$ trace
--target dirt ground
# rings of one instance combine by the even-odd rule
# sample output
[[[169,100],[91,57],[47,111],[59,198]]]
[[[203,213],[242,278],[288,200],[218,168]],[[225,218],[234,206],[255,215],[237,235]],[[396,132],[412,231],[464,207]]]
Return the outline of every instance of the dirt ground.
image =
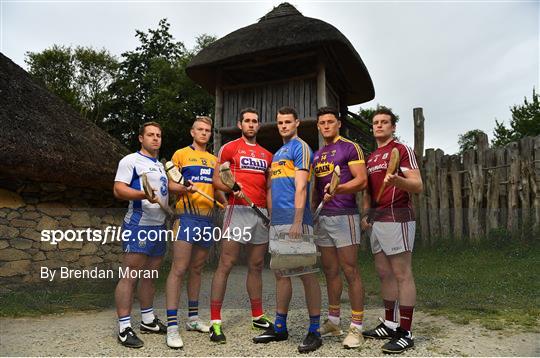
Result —
[[[290,336],[288,341],[262,345],[254,344],[251,340],[259,331],[251,329],[249,303],[244,284],[244,267],[237,267],[231,274],[222,313],[224,333],[227,337],[227,344],[217,345],[210,342],[207,334],[181,331],[184,341],[184,349],[176,351],[166,347],[164,335],[138,335],[145,341],[145,346],[137,350],[122,347],[116,340],[116,316],[113,308],[97,312],[71,313],[44,316],[37,318],[0,318],[0,355],[5,356],[298,356],[297,347],[307,330],[308,319],[303,297],[301,281],[293,278],[294,288],[288,322]],[[512,329],[492,331],[475,324],[461,325],[416,310],[413,328],[415,348],[406,352],[410,356],[540,356],[540,333],[516,333]],[[367,341],[360,349],[346,350],[341,347],[341,339],[337,337],[325,338],[322,348],[309,355],[316,356],[380,356],[382,341]],[[272,317],[275,299],[272,272],[264,271],[264,308]],[[200,302],[200,314],[202,319],[209,319],[209,298],[211,275],[205,273]],[[382,309],[375,307],[366,307],[364,326],[369,327],[378,324],[377,317],[382,314]],[[350,307],[345,292],[342,299],[342,327],[348,327]],[[165,318],[165,298],[161,293],[154,304],[158,316]],[[132,325],[137,333],[140,316],[137,302],[132,317]],[[184,306],[180,311],[181,327],[187,314]],[[181,303],[187,302],[184,292]],[[326,305],[323,301],[323,312]]]

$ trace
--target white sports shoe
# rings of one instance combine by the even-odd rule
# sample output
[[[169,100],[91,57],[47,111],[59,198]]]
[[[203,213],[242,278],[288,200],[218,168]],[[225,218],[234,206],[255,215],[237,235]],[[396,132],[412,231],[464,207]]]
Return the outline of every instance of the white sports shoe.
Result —
[[[189,331],[196,331],[204,333],[208,333],[210,331],[210,327],[198,319],[199,320],[188,320],[186,323],[186,329]]]
[[[182,348],[183,346],[183,341],[179,333],[177,325],[172,327],[168,327],[167,330],[167,335],[166,342],[169,347],[175,349]]]

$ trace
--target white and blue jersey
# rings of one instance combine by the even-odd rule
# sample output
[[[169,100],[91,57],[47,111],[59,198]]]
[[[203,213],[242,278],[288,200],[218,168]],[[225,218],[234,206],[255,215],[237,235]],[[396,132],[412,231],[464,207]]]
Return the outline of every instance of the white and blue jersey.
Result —
[[[119,163],[118,169],[116,174],[115,181],[122,182],[128,184],[130,188],[137,190],[142,190],[142,174],[146,173],[149,183],[154,190],[161,203],[167,205],[168,201],[168,181],[163,164],[155,158],[143,155],[139,151],[125,156]],[[163,225],[166,219],[166,215],[157,203],[154,204],[145,199],[143,200],[134,200],[129,202],[129,207],[124,219],[125,223],[130,225],[145,226],[154,226]]]

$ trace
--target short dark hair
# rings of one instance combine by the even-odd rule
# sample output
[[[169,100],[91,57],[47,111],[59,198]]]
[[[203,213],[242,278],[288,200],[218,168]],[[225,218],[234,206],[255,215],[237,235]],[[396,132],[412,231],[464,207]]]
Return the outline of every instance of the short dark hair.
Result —
[[[372,114],[371,118],[371,122],[373,122],[373,118],[377,115],[384,114],[390,116],[391,121],[392,125],[395,125],[397,121],[397,117],[396,116],[392,111],[391,109],[383,106],[379,106],[376,111]]]
[[[242,109],[241,109],[239,118],[238,119],[239,122],[241,122],[245,113],[253,113],[259,116],[259,114],[257,110],[255,108],[251,107],[247,107]]]
[[[156,122],[152,121],[148,122],[146,122],[142,124],[139,128],[139,135],[143,136],[145,131],[145,128],[149,126],[154,126],[160,129],[161,132],[162,130],[162,128],[160,124]]]
[[[334,115],[337,120],[341,120],[340,119],[339,113],[336,108],[327,106],[326,106],[318,109],[317,114],[317,122],[319,118],[319,117],[327,114],[331,114]]]
[[[284,106],[278,109],[278,114],[284,115],[291,114],[293,115],[294,119],[298,119],[298,115],[296,111],[293,107],[288,106]]]

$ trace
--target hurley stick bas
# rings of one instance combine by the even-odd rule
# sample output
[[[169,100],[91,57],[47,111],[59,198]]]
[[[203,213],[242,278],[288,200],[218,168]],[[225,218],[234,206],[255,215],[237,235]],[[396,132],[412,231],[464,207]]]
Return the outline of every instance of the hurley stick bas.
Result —
[[[172,161],[165,162],[165,168],[168,178],[174,182],[182,185],[189,188],[190,185],[185,179],[179,170]],[[219,202],[207,194],[197,189],[195,191],[205,198],[213,202],[222,209],[225,207]]]
[[[334,194],[337,187],[340,183],[340,169],[339,165],[336,165],[333,170],[329,188],[327,192],[331,195]],[[317,219],[324,205],[324,202],[322,197],[320,203],[315,211],[313,216],[314,220]]]
[[[220,178],[223,183],[233,191],[241,191],[240,187],[237,183],[230,169],[230,162],[224,162],[220,167],[219,172]],[[263,221],[266,226],[269,226],[270,220],[251,200],[251,199],[244,195],[244,199],[248,204],[256,213]]]
[[[157,198],[155,194],[155,190],[152,188],[150,184],[146,173],[143,173],[141,177],[143,190],[148,200],[153,200],[157,199],[157,202],[161,209],[170,215],[173,215],[172,209],[164,204]]]
[[[397,148],[393,148],[390,154],[390,157],[385,176],[390,174],[394,174],[396,173],[399,166],[400,158],[399,152]],[[379,202],[383,193],[386,188],[386,184],[384,181],[377,195],[376,200],[377,204]]]

